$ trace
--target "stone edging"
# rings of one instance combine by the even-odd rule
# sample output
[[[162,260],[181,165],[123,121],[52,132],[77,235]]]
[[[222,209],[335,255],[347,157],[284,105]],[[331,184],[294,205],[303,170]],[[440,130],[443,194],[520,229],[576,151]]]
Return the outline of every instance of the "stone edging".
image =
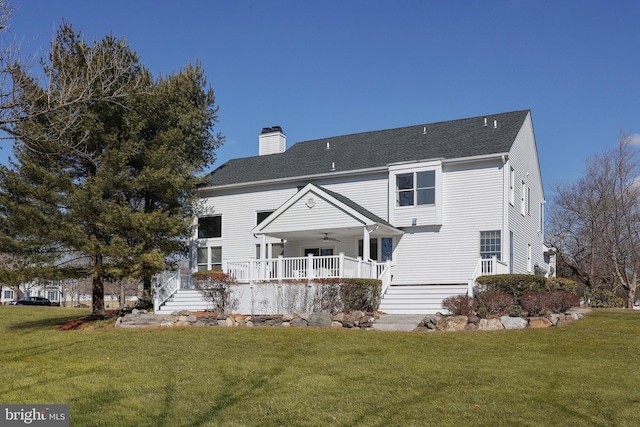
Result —
[[[168,315],[158,315],[135,309],[130,313],[118,318],[114,326],[124,328],[158,327],[193,326],[252,327],[269,326],[292,327],[320,327],[343,328],[359,328],[363,329],[370,328],[379,317],[378,313],[367,313],[360,311],[349,313],[343,313],[331,314],[326,312],[276,315],[242,315],[238,314],[218,316],[214,315],[194,315],[191,311],[185,310],[176,311]]]
[[[473,331],[478,330],[480,331],[520,329],[529,328],[545,328],[549,327],[562,326],[574,321],[582,319],[591,309],[578,308],[569,310],[565,313],[556,313],[543,317],[532,317],[528,318],[504,316],[500,317],[485,318],[461,316],[446,316],[438,313],[434,315],[428,316],[419,324],[415,331]]]

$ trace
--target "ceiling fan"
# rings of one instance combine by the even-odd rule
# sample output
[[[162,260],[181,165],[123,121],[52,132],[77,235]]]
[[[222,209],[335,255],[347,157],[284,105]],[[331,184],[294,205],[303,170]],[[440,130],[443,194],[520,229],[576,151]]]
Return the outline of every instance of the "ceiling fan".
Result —
[[[328,237],[328,233],[324,233],[324,237],[322,239],[323,242],[327,242],[331,241],[340,242],[340,240],[334,238],[330,238]]]

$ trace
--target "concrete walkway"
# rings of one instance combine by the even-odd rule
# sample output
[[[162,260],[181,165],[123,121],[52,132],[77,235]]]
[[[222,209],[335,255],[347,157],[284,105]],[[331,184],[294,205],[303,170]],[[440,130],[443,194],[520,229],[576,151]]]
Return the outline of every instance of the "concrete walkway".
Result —
[[[372,328],[373,330],[388,331],[413,331],[418,325],[427,315],[423,314],[381,314],[379,319],[375,321]]]

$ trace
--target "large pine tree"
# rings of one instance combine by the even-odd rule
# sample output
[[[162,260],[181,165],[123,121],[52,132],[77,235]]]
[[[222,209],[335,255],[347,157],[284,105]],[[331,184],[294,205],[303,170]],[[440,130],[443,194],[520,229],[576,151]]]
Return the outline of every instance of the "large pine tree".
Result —
[[[223,136],[211,133],[218,116],[213,90],[209,88],[200,65],[190,66],[165,78],[153,79],[124,40],[108,36],[99,42],[88,43],[65,23],[57,33],[43,75],[48,76],[44,85],[19,67],[12,70],[19,94],[16,116],[20,118],[10,130],[15,139],[15,162],[0,169],[0,208],[6,224],[13,215],[30,215],[37,224],[32,230],[28,225],[18,230],[8,227],[6,242],[16,241],[11,236],[30,236],[23,241],[41,248],[53,248],[59,254],[84,258],[89,261],[93,292],[92,315],[104,314],[104,280],[136,276],[144,281],[148,296],[152,276],[164,268],[169,257],[184,250],[184,242],[189,237],[195,188],[204,169],[214,161],[214,150],[223,142]],[[18,196],[16,188],[21,190],[19,205],[10,203]]]

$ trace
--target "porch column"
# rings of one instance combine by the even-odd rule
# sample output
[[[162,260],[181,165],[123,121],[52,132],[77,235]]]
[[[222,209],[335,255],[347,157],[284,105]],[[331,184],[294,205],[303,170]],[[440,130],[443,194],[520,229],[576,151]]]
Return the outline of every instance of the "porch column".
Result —
[[[366,225],[363,228],[363,261],[368,262],[371,257],[370,256],[370,239],[369,232]]]
[[[266,278],[266,261],[265,263],[266,255],[266,235],[261,235],[260,252],[260,279],[263,280]]]

